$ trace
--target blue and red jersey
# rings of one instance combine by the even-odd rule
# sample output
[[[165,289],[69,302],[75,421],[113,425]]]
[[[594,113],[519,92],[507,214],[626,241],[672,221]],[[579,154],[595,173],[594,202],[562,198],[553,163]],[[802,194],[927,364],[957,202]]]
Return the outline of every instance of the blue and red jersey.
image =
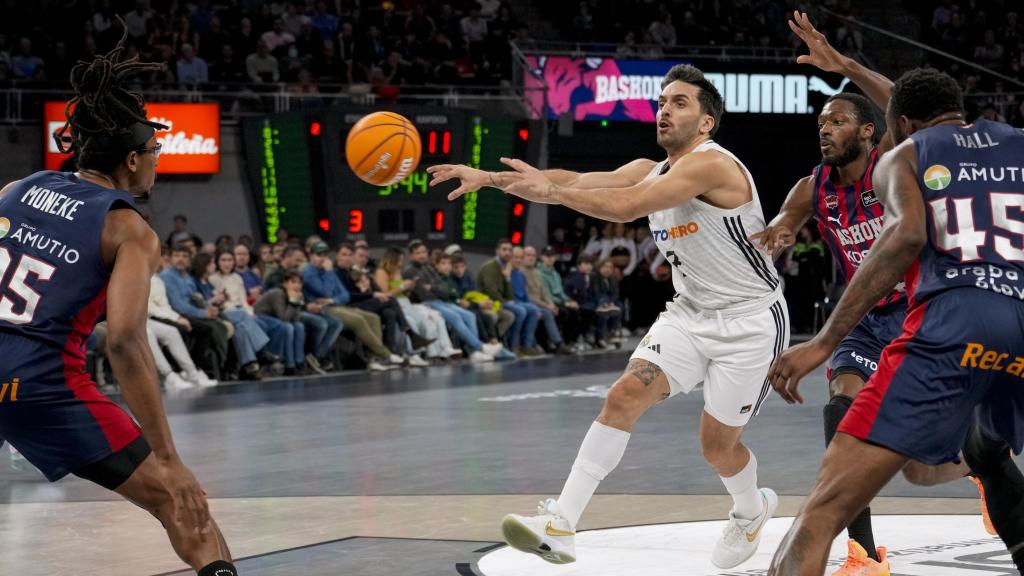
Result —
[[[106,308],[106,287],[110,274],[104,265],[100,251],[100,242],[104,221],[111,208],[118,203],[134,209],[133,197],[123,191],[108,189],[78,178],[72,173],[42,171],[19,181],[0,199],[0,332],[43,342],[62,353],[67,363],[84,369],[85,343]]]
[[[928,234],[928,242],[906,279],[912,305],[951,288],[968,286],[1024,300],[1024,131],[1005,124],[981,119],[968,126],[943,125],[920,131],[911,136],[916,148],[919,184],[924,200]]]
[[[873,192],[872,177],[878,154],[877,149],[872,149],[866,170],[862,176],[850,186],[837,186],[833,179],[834,166],[820,164],[813,171],[813,204],[820,234],[832,254],[843,282],[848,283],[865,258],[876,239],[881,235],[883,226],[883,207]],[[901,286],[877,304],[881,308],[905,298]]]

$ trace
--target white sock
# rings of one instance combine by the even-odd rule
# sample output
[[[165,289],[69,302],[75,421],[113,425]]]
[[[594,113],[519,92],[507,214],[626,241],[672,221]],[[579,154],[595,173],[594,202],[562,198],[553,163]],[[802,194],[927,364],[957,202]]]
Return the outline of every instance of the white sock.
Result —
[[[749,520],[756,518],[762,513],[764,505],[763,498],[757,486],[757,460],[753,453],[748,450],[750,457],[747,465],[738,473],[730,477],[720,477],[727,490],[733,498],[734,502],[732,513],[738,518]]]
[[[618,465],[623,455],[630,436],[629,432],[610,427],[595,421],[584,439],[569,476],[558,499],[559,508],[574,530],[579,519],[601,481]]]

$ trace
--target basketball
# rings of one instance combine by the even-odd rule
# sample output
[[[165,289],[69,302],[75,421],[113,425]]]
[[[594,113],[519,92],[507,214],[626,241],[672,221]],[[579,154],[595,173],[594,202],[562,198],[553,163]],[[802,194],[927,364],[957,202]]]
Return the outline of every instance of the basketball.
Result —
[[[359,178],[372,185],[387,186],[401,181],[416,169],[419,163],[422,147],[419,135],[413,124],[404,116],[390,112],[375,112],[364,117],[357,122],[350,131],[346,141],[346,158],[349,166]]]

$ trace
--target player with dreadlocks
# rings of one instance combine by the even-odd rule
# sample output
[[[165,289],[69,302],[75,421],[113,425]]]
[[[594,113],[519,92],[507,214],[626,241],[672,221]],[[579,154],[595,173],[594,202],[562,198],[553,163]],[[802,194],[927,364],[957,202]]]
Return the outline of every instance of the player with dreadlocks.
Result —
[[[177,454],[161,401],[155,366],[146,333],[148,290],[160,256],[158,237],[135,208],[135,200],[146,198],[154,184],[159,147],[155,131],[165,126],[147,119],[143,98],[123,87],[130,76],[162,67],[122,57],[124,39],[109,53],[75,65],[70,78],[76,94],[66,110],[67,123],[55,136],[61,149],[78,153],[79,172],[39,172],[5,186],[0,194],[0,356],[0,434],[53,482],[70,473],[106,487],[150,512],[162,523],[177,554],[201,576],[237,576],[228,548],[209,512],[204,492]],[[100,392],[85,370],[86,341],[102,315],[107,314],[109,358],[125,400],[138,422]]]

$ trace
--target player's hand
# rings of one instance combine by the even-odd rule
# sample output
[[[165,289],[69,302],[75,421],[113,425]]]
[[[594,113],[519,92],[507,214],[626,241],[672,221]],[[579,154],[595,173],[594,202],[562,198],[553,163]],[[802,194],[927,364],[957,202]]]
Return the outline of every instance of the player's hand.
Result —
[[[801,55],[797,57],[797,63],[813,65],[822,70],[832,72],[837,72],[843,68],[843,56],[833,47],[829,43],[825,35],[815,29],[805,12],[794,11],[792,20],[788,21],[790,29],[806,44],[810,51],[809,55]]]
[[[553,199],[556,186],[541,171],[525,162],[517,159],[502,157],[500,161],[514,170],[518,177],[517,181],[503,188],[505,192],[532,202],[549,204],[556,203]]]
[[[185,527],[188,532],[199,534],[201,539],[205,540],[205,535],[211,532],[210,515],[205,493],[192,473],[177,457],[159,464],[160,471],[164,486],[172,498],[173,509],[172,514],[173,521]]]
[[[429,184],[432,187],[457,177],[461,184],[448,195],[448,200],[453,201],[467,193],[476,191],[485,186],[492,186],[500,189],[502,185],[510,181],[507,173],[497,174],[462,165],[443,164],[428,167],[427,172],[433,177]]]
[[[803,403],[803,399],[797,390],[800,380],[824,362],[834,349],[815,338],[807,342],[792,347],[783,352],[775,361],[769,369],[769,379],[773,387],[788,404]]]
[[[774,254],[775,250],[792,246],[795,242],[795,237],[793,233],[789,228],[781,226],[768,226],[765,230],[749,236],[748,239],[757,243],[759,248],[767,251],[769,255]]]

